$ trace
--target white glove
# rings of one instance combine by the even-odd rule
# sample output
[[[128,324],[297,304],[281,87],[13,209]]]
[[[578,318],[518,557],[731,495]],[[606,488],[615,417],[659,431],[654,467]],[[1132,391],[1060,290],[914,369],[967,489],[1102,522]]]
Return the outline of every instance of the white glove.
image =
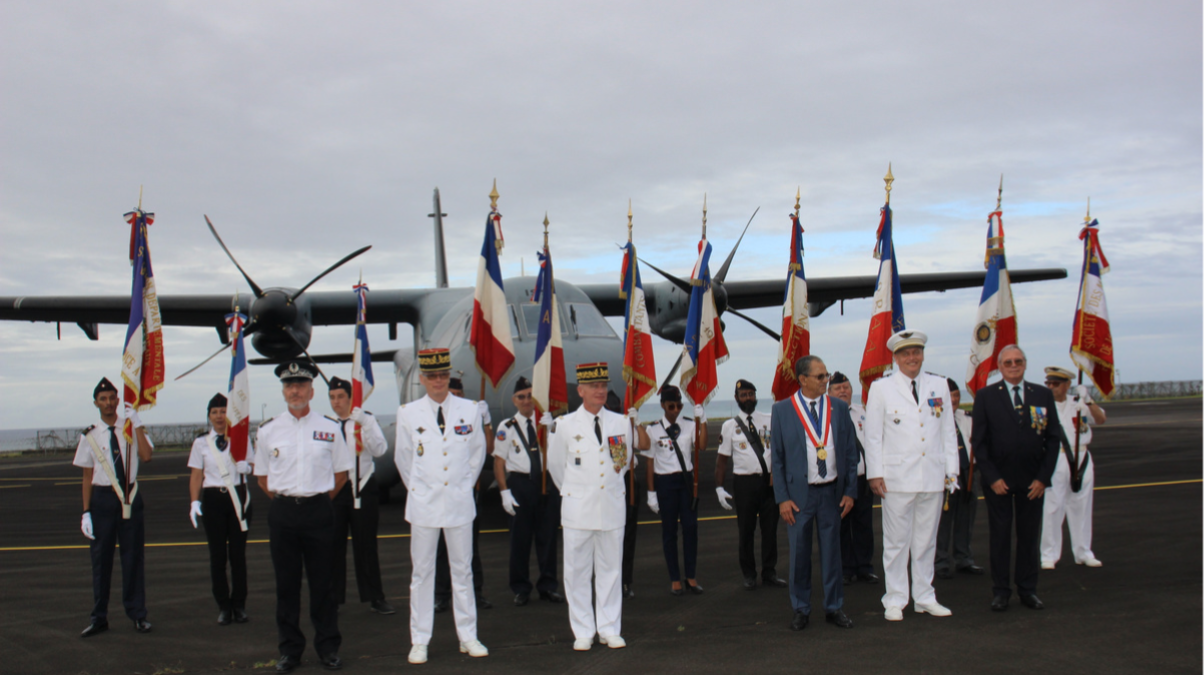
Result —
[[[707,421],[704,408],[700,405],[694,405],[694,418],[696,422],[704,425]]]
[[[639,420],[639,413],[637,408],[631,407],[633,408],[628,409],[626,415],[633,424],[638,424]]]
[[[516,515],[516,509],[519,505],[513,496],[511,490],[507,489],[500,492],[503,509],[511,516]]]
[[[91,540],[95,539],[93,532],[93,526],[90,512],[86,512],[82,514],[81,523],[81,530],[84,536]]]
[[[946,477],[946,487],[947,491],[951,494],[955,493],[958,489],[958,475],[951,475]]]
[[[654,513],[659,514],[659,505],[657,495],[655,492],[649,491],[647,497],[647,503],[649,507]]]
[[[362,409],[363,408],[356,407],[352,409],[348,419],[361,426],[363,426],[365,422],[365,414]]]
[[[124,403],[124,416],[131,421],[134,429],[140,428],[144,426],[137,412],[130,403]]]
[[[200,501],[193,501],[191,502],[189,518],[195,530],[197,527],[197,516],[202,516],[202,506]]]
[[[548,432],[550,433],[554,432],[556,423],[555,424],[555,419],[552,415],[548,414],[543,414],[540,419],[539,424],[548,428]]]
[[[1080,401],[1084,404],[1091,400],[1089,395],[1089,391],[1087,386],[1082,384],[1078,384],[1075,389]]]
[[[732,499],[732,495],[727,492],[723,487],[717,487],[716,492],[720,505],[726,510],[730,511],[734,508],[728,501]]]
[[[478,412],[483,424],[487,425],[491,424],[491,416],[489,406],[487,402],[483,400],[478,402]]]
[[[246,475],[252,473],[253,468],[246,460],[242,461],[236,462],[236,469],[237,473]]]

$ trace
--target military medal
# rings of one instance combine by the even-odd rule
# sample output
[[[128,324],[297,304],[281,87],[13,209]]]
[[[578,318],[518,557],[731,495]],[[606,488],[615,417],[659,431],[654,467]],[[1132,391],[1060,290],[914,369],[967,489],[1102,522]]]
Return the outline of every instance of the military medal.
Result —
[[[943,408],[943,398],[939,397],[932,397],[927,400],[930,409],[935,413],[935,417],[940,418]]]
[[[827,457],[827,453],[824,446],[817,446],[816,451],[817,449],[817,459],[821,461],[826,461]]]
[[[801,392],[791,398],[792,403],[808,437],[816,449],[816,456],[819,461],[826,461],[828,456],[826,448],[831,432],[831,398],[825,395],[821,400],[822,424],[823,428],[821,437],[819,431],[815,429],[815,423],[804,406]]]
[[[279,456],[279,449],[275,447],[272,451],[272,455],[274,458]]]
[[[623,467],[627,464],[627,448],[626,437],[622,435],[608,437],[608,444],[614,467],[615,472],[619,473]]]
[[[420,457],[423,456],[424,452],[424,448],[421,442],[420,441],[416,449],[416,455]]]

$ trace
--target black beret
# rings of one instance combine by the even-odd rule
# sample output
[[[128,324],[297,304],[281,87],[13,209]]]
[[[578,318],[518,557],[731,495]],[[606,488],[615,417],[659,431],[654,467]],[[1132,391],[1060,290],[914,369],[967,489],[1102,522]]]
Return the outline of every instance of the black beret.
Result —
[[[960,388],[957,382],[952,378],[946,377],[947,381],[950,392],[960,392]]]
[[[215,408],[224,408],[228,406],[228,401],[226,396],[221,393],[217,393],[208,401],[207,411],[211,411]]]
[[[340,389],[346,392],[349,397],[352,393],[352,386],[350,382],[336,376],[329,379],[329,391],[333,392],[335,389]]]
[[[839,371],[837,371],[829,378],[829,385],[833,385],[838,384],[849,382],[849,379],[846,375]]]
[[[751,391],[755,393],[757,389],[754,384],[744,379],[740,379],[736,381],[735,390],[738,392],[742,390]]]
[[[102,378],[101,380],[94,389],[94,400],[98,397],[100,393],[110,391],[116,393],[118,392],[117,388],[106,378]]]
[[[525,376],[520,376],[516,381],[514,388],[514,394],[527,389],[531,389],[533,385]]]
[[[452,377],[449,381],[449,389],[453,389],[463,391],[464,387],[461,378],[456,377]]]
[[[673,385],[665,385],[659,392],[661,402],[682,402],[682,397],[680,389]]]

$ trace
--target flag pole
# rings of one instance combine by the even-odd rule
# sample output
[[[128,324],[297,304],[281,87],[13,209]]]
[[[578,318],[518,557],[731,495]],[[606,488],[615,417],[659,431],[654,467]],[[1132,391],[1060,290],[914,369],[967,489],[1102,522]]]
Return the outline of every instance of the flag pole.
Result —
[[[634,467],[629,465],[634,461],[636,451],[637,437],[635,420],[629,418],[630,434],[632,446],[630,450],[632,455],[629,462],[628,481],[628,498],[629,506],[635,506]],[[629,207],[627,217],[627,237],[628,245],[632,244],[633,218],[632,203],[629,197]],[[631,398],[631,386],[629,382],[625,398],[629,404],[634,402]],[[627,292],[629,307],[634,293],[634,287],[630,289],[622,289]],[[632,278],[633,287],[635,277],[633,273]],[[633,259],[632,264],[636,264]]]
[[[1075,411],[1075,421],[1074,425],[1075,441],[1073,460],[1073,466],[1071,466],[1071,475],[1072,479],[1075,477],[1079,468],[1080,454],[1080,444],[1081,432],[1079,427],[1080,423],[1080,415],[1077,409]],[[1090,264],[1090,237],[1084,237],[1085,257]],[[1089,225],[1091,221],[1090,212],[1090,197],[1088,197],[1087,203],[1086,214],[1084,218],[1084,226]],[[1081,386],[1083,383],[1083,368],[1076,368],[1078,372],[1077,384]],[[1082,316],[1083,312],[1080,312],[1080,325],[1082,321]],[[1081,280],[1081,286],[1086,286],[1084,285]]]
[[[539,446],[539,451],[541,455],[541,495],[547,495],[547,457],[546,448],[547,444],[546,431],[547,427],[543,426],[544,431],[537,435],[537,442]],[[547,212],[545,212],[545,217],[542,224],[544,228],[543,239],[543,247],[545,258],[550,258],[548,228],[550,224]],[[552,415],[550,395],[549,397],[549,409],[545,414]],[[554,294],[554,279],[550,279],[551,290]],[[559,326],[552,326],[552,331],[559,330]],[[549,341],[547,349],[551,350],[551,341]],[[540,441],[541,436],[544,440]]]
[[[696,419],[694,432],[693,483],[693,509],[697,511],[699,500],[699,479],[700,445],[702,441],[702,426],[701,421]],[[702,240],[706,240],[707,207],[706,195],[704,191],[704,200],[702,212]]]

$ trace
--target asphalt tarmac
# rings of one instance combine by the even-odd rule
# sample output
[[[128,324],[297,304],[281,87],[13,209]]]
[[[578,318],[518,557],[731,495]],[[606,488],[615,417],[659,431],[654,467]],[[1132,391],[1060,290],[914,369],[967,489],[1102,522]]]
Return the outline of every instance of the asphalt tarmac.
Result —
[[[508,536],[496,489],[483,497],[481,546],[487,595],[495,607],[479,612],[479,636],[492,654],[481,660],[459,655],[451,612],[437,615],[428,665],[409,666],[408,597],[410,566],[402,504],[382,505],[380,551],[384,588],[399,613],[381,617],[359,603],[344,604],[339,617],[345,673],[430,672],[498,673],[679,672],[769,673],[790,671],[967,673],[1064,672],[1068,673],[1201,672],[1202,428],[1201,399],[1107,404],[1109,423],[1096,429],[1092,451],[1096,467],[1094,550],[1105,566],[1094,570],[1074,565],[1068,547],[1056,571],[1041,571],[1038,593],[1048,608],[1034,612],[1014,602],[1007,613],[992,613],[989,577],[963,575],[935,582],[939,600],[954,611],[949,619],[906,612],[903,623],[886,623],[881,604],[882,584],[845,586],[845,610],[856,624],[848,631],[823,623],[818,561],[813,586],[817,613],[806,631],[790,632],[791,610],[786,589],[743,590],[736,555],[736,525],[713,497],[714,451],[704,453],[698,579],[706,594],[671,597],[661,549],[659,521],[644,507],[637,548],[635,598],[623,602],[623,633],[629,647],[615,651],[596,645],[590,653],[573,652],[566,607],[537,601],[516,609],[507,586]],[[80,474],[67,457],[0,460],[0,672],[12,674],[273,672],[277,640],[274,622],[274,580],[266,538],[267,499],[256,490],[249,554],[249,624],[220,627],[211,593],[204,536],[189,524],[186,452],[163,452],[144,468],[141,491],[146,503],[146,591],[153,632],[139,635],[121,611],[119,561],[115,565],[109,632],[82,640],[92,602],[89,552],[79,529]],[[974,557],[984,568],[988,562],[986,509],[980,506],[974,533]],[[786,576],[788,551],[783,524],[779,527],[780,573]],[[299,672],[324,672],[311,648]],[[312,639],[306,608],[301,623]],[[356,597],[354,580],[349,580],[348,599]],[[880,521],[875,510],[875,531],[880,543]]]

